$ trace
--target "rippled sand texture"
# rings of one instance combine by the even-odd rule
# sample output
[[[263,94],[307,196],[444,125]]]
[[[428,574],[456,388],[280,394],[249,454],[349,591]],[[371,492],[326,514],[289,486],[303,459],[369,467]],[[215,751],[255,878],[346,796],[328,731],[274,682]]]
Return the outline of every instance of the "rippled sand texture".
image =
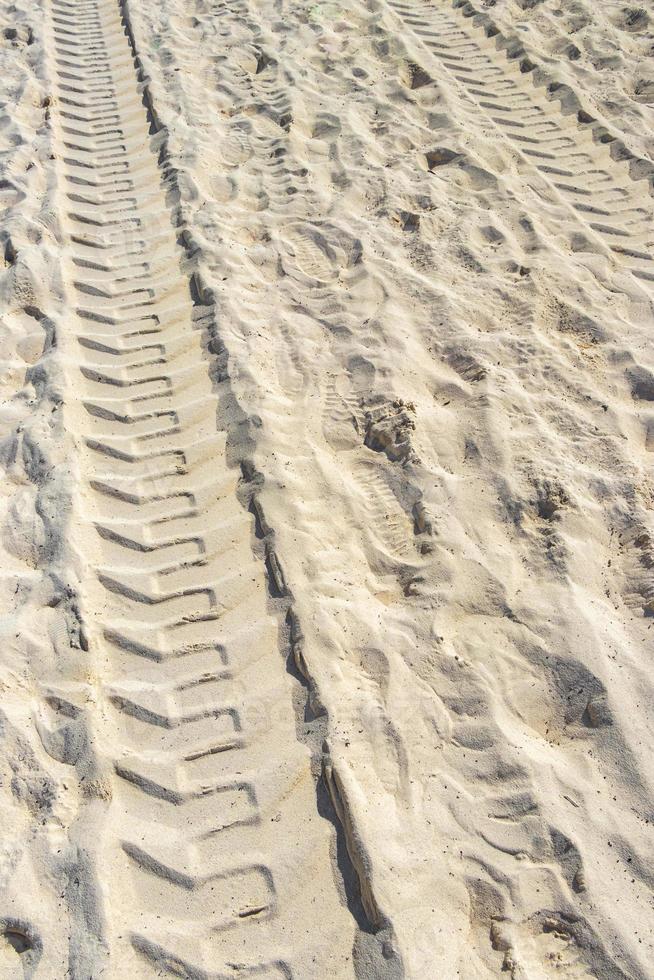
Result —
[[[654,293],[652,16],[647,9],[585,3],[421,0],[302,4],[293,0],[45,0],[35,7],[20,0],[0,15],[2,206],[1,532],[0,775],[0,978],[386,979],[650,978],[654,971],[651,622],[654,615]]]

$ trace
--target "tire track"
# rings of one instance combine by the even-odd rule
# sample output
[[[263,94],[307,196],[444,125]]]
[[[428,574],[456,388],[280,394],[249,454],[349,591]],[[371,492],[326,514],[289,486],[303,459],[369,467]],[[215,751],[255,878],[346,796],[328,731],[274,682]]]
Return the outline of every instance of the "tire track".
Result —
[[[554,82],[546,86],[534,64],[506,41],[488,18],[477,17],[477,12],[468,4],[454,3],[452,10],[441,4],[434,6],[421,2],[405,3],[389,0],[389,5],[447,71],[462,87],[471,99],[573,210],[579,220],[599,238],[622,265],[641,282],[654,283],[654,240],[651,199],[643,182],[630,177],[626,155],[618,162],[611,155],[610,146],[615,140],[611,135],[592,126],[595,121],[582,110],[575,112],[567,105],[568,91]]]
[[[86,704],[91,743],[103,769],[102,826],[95,856],[109,923],[100,943],[108,950],[111,975],[221,977],[351,976],[353,921],[341,902],[331,873],[329,826],[318,818],[307,752],[299,743],[277,637],[278,621],[269,613],[263,566],[252,556],[252,520],[237,499],[238,473],[227,465],[224,434],[216,430],[218,402],[206,366],[212,310],[194,299],[194,286],[185,273],[157,158],[160,142],[150,134],[127,27],[117,4],[101,5],[98,0],[51,0],[50,15],[56,96],[53,112],[61,216],[66,238],[65,261],[71,306],[66,347],[70,401],[68,421],[80,450],[83,479],[77,509],[76,544],[89,563],[81,597],[94,689]]]

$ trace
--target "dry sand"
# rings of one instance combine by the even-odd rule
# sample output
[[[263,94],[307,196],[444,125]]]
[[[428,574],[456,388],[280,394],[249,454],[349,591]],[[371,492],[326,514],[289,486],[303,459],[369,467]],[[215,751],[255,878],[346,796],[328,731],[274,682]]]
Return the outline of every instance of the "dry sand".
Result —
[[[307,4],[291,0],[16,0],[0,14],[1,308],[0,978],[65,979],[178,977],[213,980],[652,978],[654,974],[653,740],[654,440],[653,9],[581,0],[377,0]]]

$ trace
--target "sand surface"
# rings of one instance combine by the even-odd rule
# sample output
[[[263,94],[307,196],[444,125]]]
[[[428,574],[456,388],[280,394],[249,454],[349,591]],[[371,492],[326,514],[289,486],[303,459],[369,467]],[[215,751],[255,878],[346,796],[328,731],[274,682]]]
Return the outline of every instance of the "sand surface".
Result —
[[[304,3],[293,0],[15,0],[0,12],[0,194],[3,267],[0,273],[0,979],[183,978],[190,980],[446,980],[654,978],[654,477],[654,66],[654,9],[580,0],[380,0]]]

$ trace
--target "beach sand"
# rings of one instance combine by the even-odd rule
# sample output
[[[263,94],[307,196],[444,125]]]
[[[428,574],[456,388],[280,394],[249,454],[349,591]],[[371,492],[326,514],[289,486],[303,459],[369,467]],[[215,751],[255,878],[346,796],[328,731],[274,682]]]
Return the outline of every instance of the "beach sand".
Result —
[[[306,4],[291,0],[16,0],[0,15],[2,270],[0,274],[0,556],[0,979],[186,978],[212,980],[651,978],[654,974],[653,748],[654,461],[654,85],[652,8],[551,0],[376,0]]]

